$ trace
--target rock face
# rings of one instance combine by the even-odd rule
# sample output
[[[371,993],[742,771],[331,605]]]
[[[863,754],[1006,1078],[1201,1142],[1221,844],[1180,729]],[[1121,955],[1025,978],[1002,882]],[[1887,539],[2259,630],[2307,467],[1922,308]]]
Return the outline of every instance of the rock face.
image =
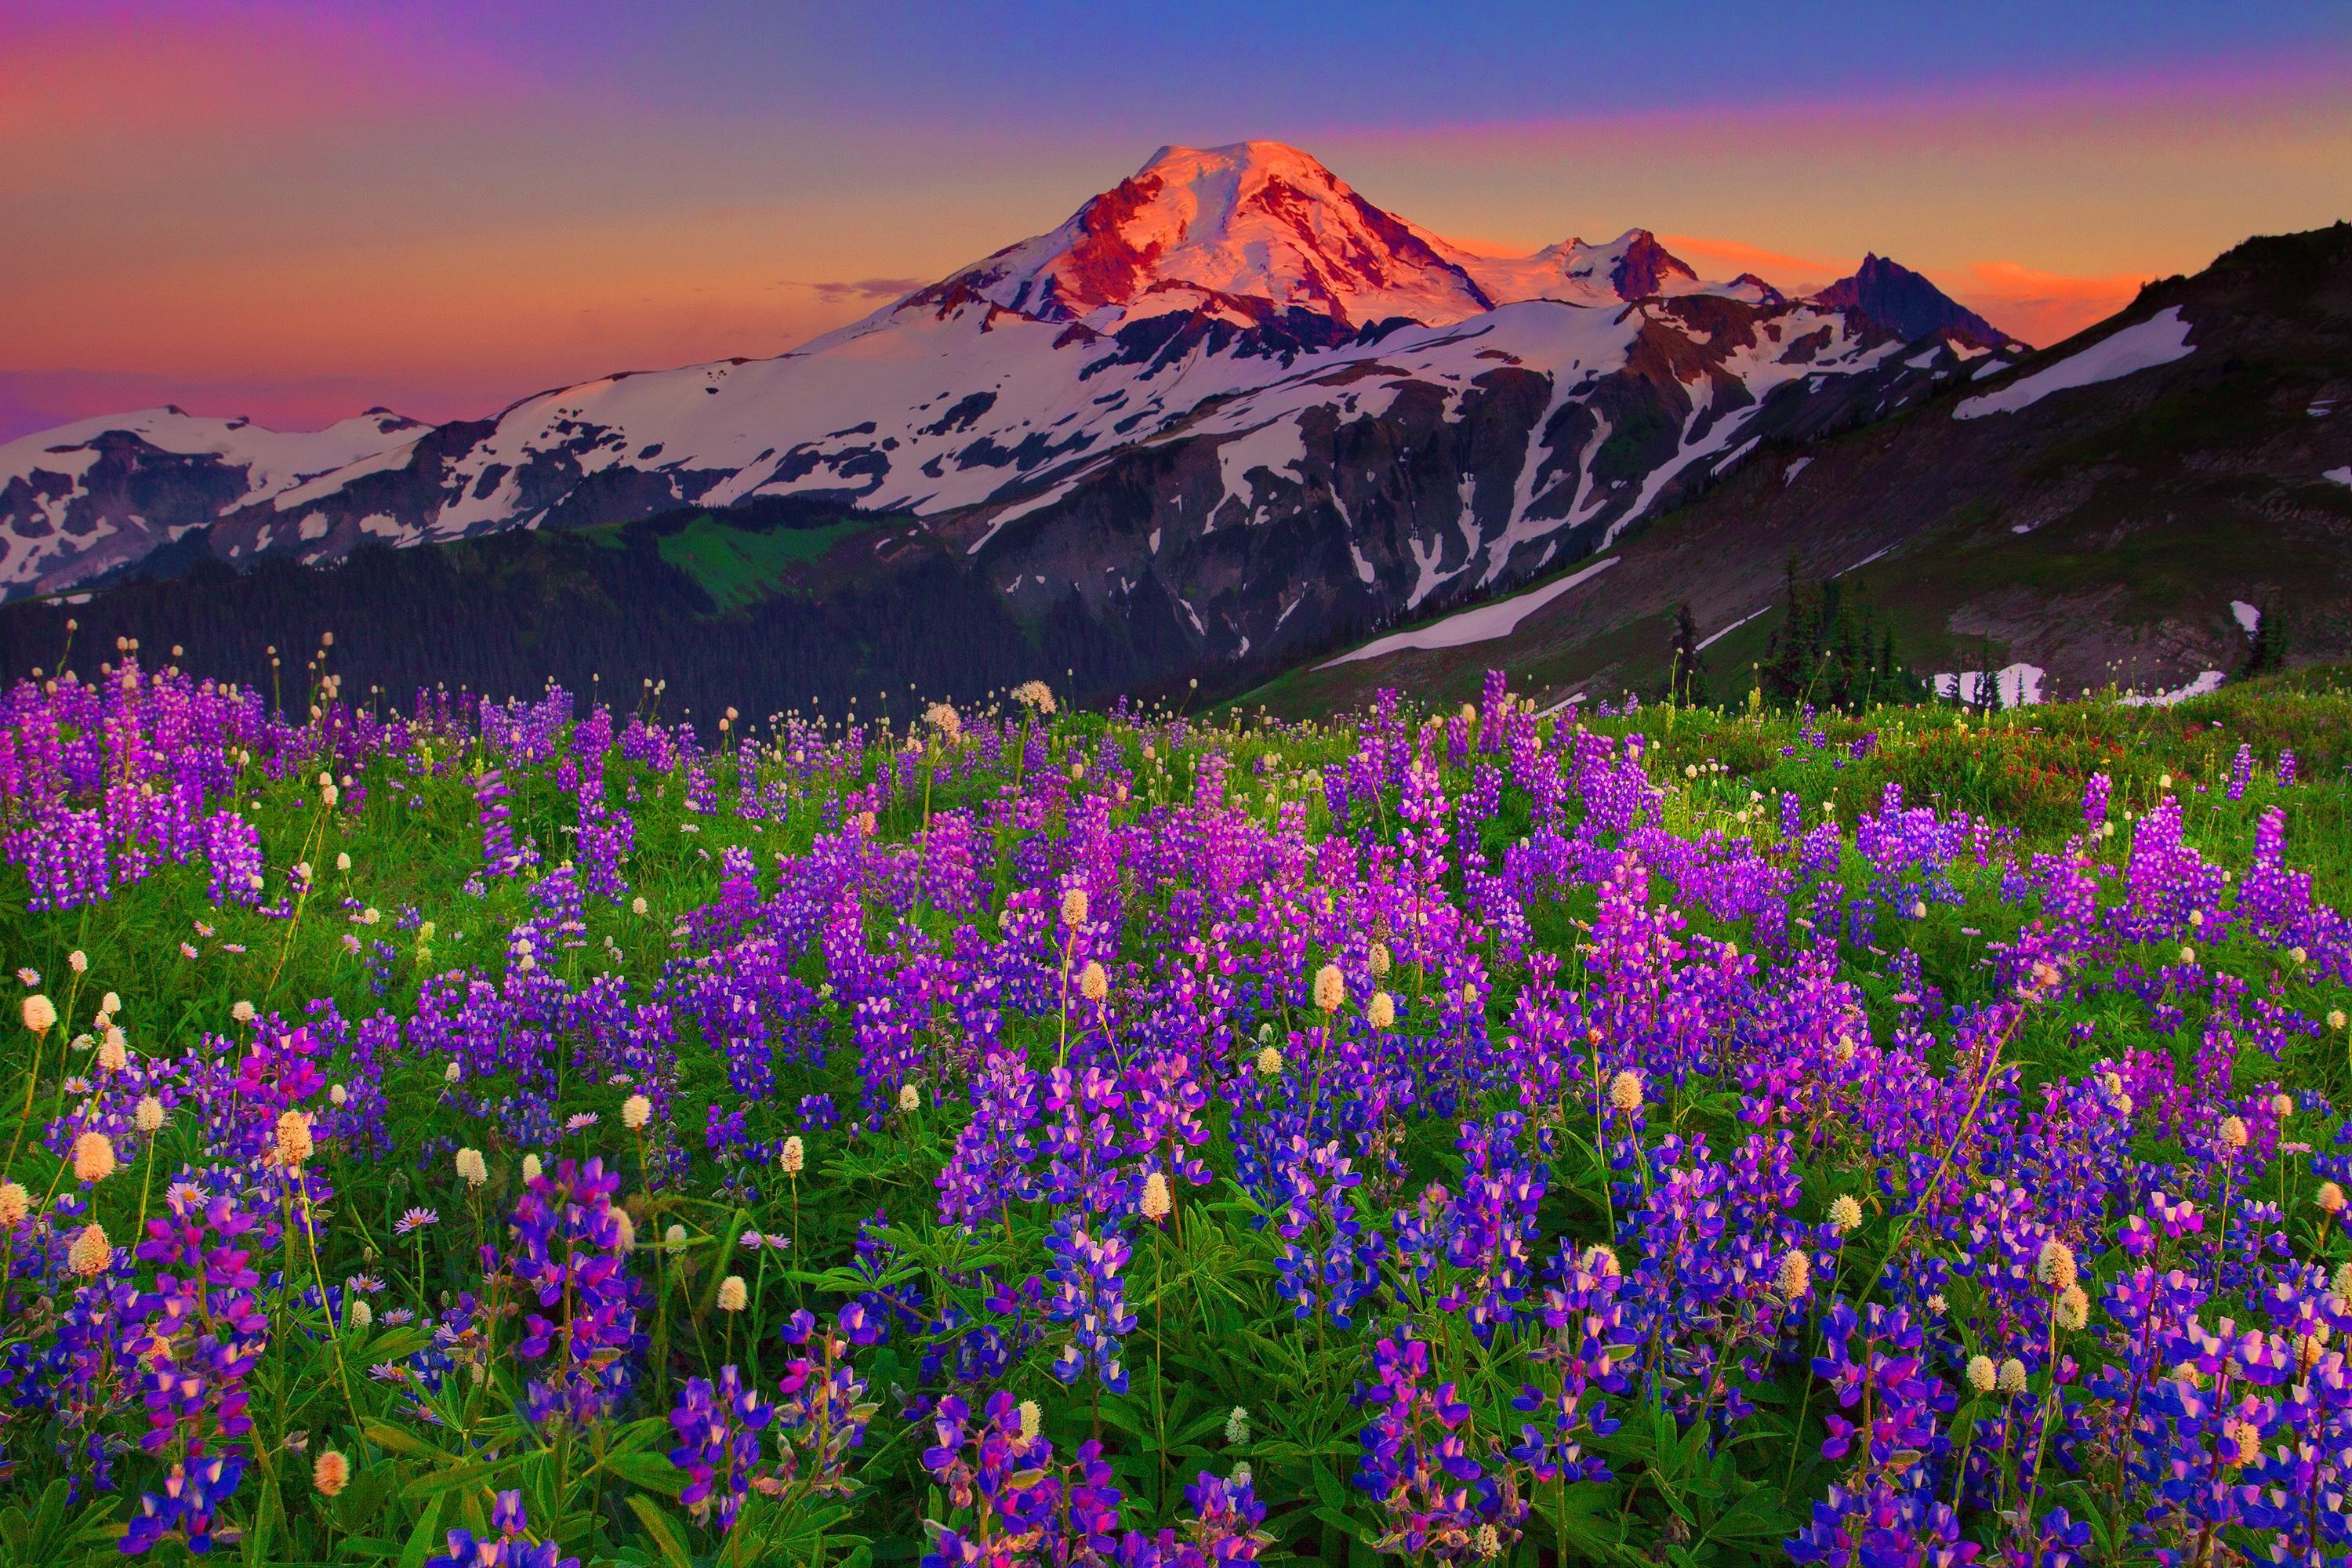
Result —
[[[1571,239],[1520,258],[1478,257],[1375,206],[1306,153],[1275,142],[1165,150],[1065,222],[785,355],[608,377],[525,399],[491,419],[427,427],[379,412],[310,436],[158,413],[89,422],[0,448],[0,587],[11,597],[90,587],[205,559],[333,561],[371,542],[415,546],[516,528],[570,528],[789,497],[914,518],[930,549],[982,578],[1018,615],[1163,616],[1192,662],[1256,661],[1492,588],[1592,551],[1637,521],[1698,493],[1760,448],[1871,420],[1924,398],[1999,335],[1910,273],[1874,259],[1846,293],[1792,301],[1750,277],[1708,285],[1643,229],[1600,246]],[[877,546],[873,571],[907,552]]]
[[[1812,296],[1817,303],[1832,308],[1856,310],[1901,337],[1915,338],[1939,332],[1960,343],[1988,350],[2010,349],[2019,346],[1980,317],[1948,298],[1926,279],[1889,259],[1869,253],[1857,272]]]

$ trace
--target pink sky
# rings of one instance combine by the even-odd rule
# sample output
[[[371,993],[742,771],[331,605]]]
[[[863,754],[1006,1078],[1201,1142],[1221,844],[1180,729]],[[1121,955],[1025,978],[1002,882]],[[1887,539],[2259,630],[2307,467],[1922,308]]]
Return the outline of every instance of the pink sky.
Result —
[[[1874,249],[1915,268],[2005,329],[2046,344],[2111,313],[2147,278],[2196,268],[2247,234],[2316,226],[2352,213],[2352,104],[2340,52],[2302,50],[2066,81],[2028,79],[1546,113],[1372,120],[1346,104],[1238,103],[1096,111],[1081,97],[976,118],[951,103],[817,103],[828,62],[787,27],[797,87],[694,91],[644,79],[661,69],[707,83],[714,58],[625,37],[572,47],[562,31],[469,32],[464,14],[194,4],[107,13],[66,7],[0,23],[0,193],[13,216],[0,267],[0,437],[80,416],[162,402],[291,426],[318,425],[379,403],[429,419],[481,414],[519,395],[612,371],[775,353],[872,309],[880,297],[1052,226],[1168,141],[1200,144],[1264,134],[1306,146],[1374,201],[1433,230],[1507,251],[1649,226],[1706,276],[1754,270],[1784,288],[1829,282]]]

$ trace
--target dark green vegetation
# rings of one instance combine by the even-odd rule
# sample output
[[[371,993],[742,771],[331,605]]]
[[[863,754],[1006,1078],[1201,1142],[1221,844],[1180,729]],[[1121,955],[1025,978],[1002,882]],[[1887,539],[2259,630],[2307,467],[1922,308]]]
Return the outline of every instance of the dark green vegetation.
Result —
[[[205,669],[267,691],[299,689],[302,675],[271,664],[332,632],[344,697],[408,708],[419,688],[530,696],[548,680],[626,706],[647,683],[664,682],[663,711],[712,719],[729,705],[759,715],[790,709],[909,712],[910,689],[964,701],[1045,671],[1088,694],[1145,689],[1173,681],[1174,652],[1154,641],[1149,625],[1103,626],[1072,602],[1029,619],[905,519],[864,515],[804,501],[761,501],[718,513],[698,509],[580,530],[527,530],[415,548],[364,550],[329,568],[310,568],[271,556],[241,572],[207,559],[177,578],[131,583],[77,603],[57,600],[0,606],[0,668],[56,670],[131,637],[152,661]]]

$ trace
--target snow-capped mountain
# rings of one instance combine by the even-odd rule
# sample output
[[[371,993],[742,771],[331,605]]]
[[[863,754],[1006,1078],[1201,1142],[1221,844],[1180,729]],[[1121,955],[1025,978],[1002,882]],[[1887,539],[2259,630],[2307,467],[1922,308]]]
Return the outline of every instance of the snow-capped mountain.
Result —
[[[1262,141],[1213,149],[1167,148],[1050,233],[1016,245],[782,356],[614,375],[522,400],[491,419],[427,428],[379,413],[311,436],[276,437],[247,425],[146,415],[89,422],[0,447],[0,580],[10,597],[83,586],[194,557],[336,559],[372,539],[410,545],[519,527],[579,526],[793,495],[914,516],[914,540],[982,574],[1024,615],[1077,602],[1092,616],[1164,616],[1203,661],[1248,657],[1471,594],[1588,552],[1722,474],[1763,442],[1853,425],[1921,397],[1979,351],[1966,327],[1908,335],[1853,300],[1790,300],[1750,276],[1709,285],[1644,230],[1595,247],[1572,239],[1517,259],[1476,256],[1378,208],[1303,152]]]
[[[0,445],[0,580],[14,596],[29,587],[67,587],[139,563],[183,535],[243,508],[271,500],[312,479],[400,450],[431,427],[379,407],[312,433],[278,433],[241,418],[196,417],[170,405],[122,415],[91,417]]]

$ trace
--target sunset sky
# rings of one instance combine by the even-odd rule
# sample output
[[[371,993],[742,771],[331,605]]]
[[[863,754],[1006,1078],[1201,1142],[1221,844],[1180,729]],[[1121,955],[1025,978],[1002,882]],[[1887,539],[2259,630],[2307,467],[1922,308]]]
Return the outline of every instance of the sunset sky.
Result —
[[[0,0],[0,438],[86,415],[160,404],[310,426],[380,404],[427,419],[485,414],[520,395],[612,371],[777,353],[1007,243],[1048,229],[1165,144],[1276,138],[1309,150],[1375,203],[1479,248],[1512,251],[1648,226],[1708,277],[1752,269],[1786,287],[1827,283],[1874,249],[1919,269],[2008,331],[2047,343],[2120,307],[2144,279],[2198,268],[2241,238],[2352,217],[2352,9],[2338,0],[2220,3],[1614,5],[799,5],[776,4],[121,5]]]

